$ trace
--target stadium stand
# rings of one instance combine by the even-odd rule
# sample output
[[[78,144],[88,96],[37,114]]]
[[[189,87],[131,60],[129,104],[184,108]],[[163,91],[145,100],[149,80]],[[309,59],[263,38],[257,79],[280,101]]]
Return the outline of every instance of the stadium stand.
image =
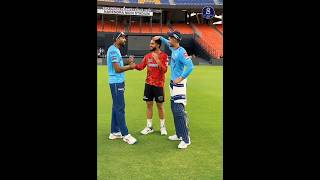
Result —
[[[187,5],[185,4],[192,5],[199,5],[197,4],[206,5],[213,5],[214,1],[212,0],[175,0],[176,5]]]
[[[196,40],[200,46],[201,46],[211,55],[215,58],[220,59],[222,56],[223,58],[223,39],[222,35],[213,28],[205,24],[198,24],[194,26],[195,28],[195,30],[199,36],[199,38],[196,38]]]
[[[98,36],[99,43],[99,47],[105,47],[110,40],[111,43],[113,33],[117,31],[122,31],[127,33],[133,37],[144,37],[158,35],[166,36],[168,31],[179,30],[183,36],[182,44],[189,53],[208,61],[218,64],[224,60],[215,60],[223,58],[223,25],[218,22],[220,18],[215,18],[211,21],[202,21],[201,16],[203,7],[208,6],[214,6],[215,14],[222,17],[223,9],[223,0],[98,0],[98,6],[117,7],[136,8],[153,9],[154,11],[153,17],[147,17],[115,15],[110,15],[106,14],[103,16],[98,13],[97,30],[101,36]],[[128,53],[138,54],[146,50],[135,50],[128,46],[123,49],[124,55]],[[131,43],[140,39],[135,39],[131,39]],[[102,24],[102,19],[104,20],[104,24]],[[213,24],[210,26],[206,24]],[[193,12],[196,15],[192,15]]]
[[[142,4],[160,4],[160,0],[139,0],[139,3]]]
[[[220,25],[216,25],[217,29],[222,33],[223,33],[223,28],[222,24],[218,24]]]
[[[167,4],[174,5],[200,5],[213,5],[211,4],[221,5],[223,4],[223,0],[172,0],[173,4],[172,2],[171,4],[169,0],[104,0],[104,2],[110,2],[121,3],[138,4],[156,4],[169,5]]]
[[[170,4],[169,0],[160,0],[161,4]]]
[[[112,32],[121,31],[125,31],[125,26],[123,24],[119,23],[118,25],[118,29],[116,29],[116,27],[115,23],[109,22],[104,22],[103,26],[101,21],[100,19],[97,23],[97,31],[100,32]]]
[[[177,24],[173,24],[172,27],[173,30],[178,30],[180,33],[185,34],[193,34],[193,30],[191,26],[184,23],[175,23]]]
[[[223,5],[223,0],[214,0],[214,4],[217,5]]]
[[[161,33],[161,25],[158,23],[154,23],[153,22],[152,27],[151,29],[150,23],[142,23],[141,28],[141,33],[153,33],[157,34]],[[129,32],[136,33],[140,33],[140,24],[138,23],[132,23],[130,28]],[[162,27],[162,33],[164,33],[168,32],[170,28],[165,24],[163,24]]]

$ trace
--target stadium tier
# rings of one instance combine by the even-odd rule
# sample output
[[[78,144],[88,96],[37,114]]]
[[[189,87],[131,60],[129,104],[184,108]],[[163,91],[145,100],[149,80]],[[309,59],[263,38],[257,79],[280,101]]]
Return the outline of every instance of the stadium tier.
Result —
[[[223,0],[97,0],[98,4],[97,21],[97,30],[99,35],[98,40],[99,47],[106,47],[112,40],[113,33],[122,31],[128,33],[128,45],[123,51],[124,55],[129,54],[142,55],[149,50],[143,48],[148,47],[148,42],[151,37],[156,35],[167,36],[167,32],[175,30],[180,31],[183,37],[181,44],[191,54],[209,61],[213,58],[215,63],[217,59],[223,58],[223,25],[218,21],[222,21],[223,7]],[[205,6],[214,6],[216,17],[210,20],[202,19],[202,11]],[[110,8],[102,8],[104,7],[112,7]],[[138,44],[142,46],[135,46]],[[219,60],[218,63],[223,62]]]
[[[124,3],[129,3],[133,4],[131,3],[140,4],[169,4],[169,0],[109,0],[108,2]]]
[[[223,0],[172,0],[171,2],[168,0],[104,0],[104,2],[111,2],[120,3],[137,4],[152,4],[169,5],[210,5],[214,4],[219,5],[223,5]]]
[[[161,25],[158,23],[153,23],[151,28],[150,23],[142,23],[141,26],[141,30],[140,27],[140,23],[138,22],[134,22],[136,23],[131,23],[131,26],[128,25],[126,28],[123,24],[118,23],[118,31],[121,31],[133,33],[145,33],[149,34],[151,33],[160,34],[160,33],[164,34],[168,32],[173,30],[177,30],[181,32],[183,34],[193,34],[193,30],[192,30],[191,26],[183,23],[176,23],[170,26],[169,26],[165,24],[162,25],[162,33],[161,30]],[[102,22],[99,20],[97,23],[97,31],[100,32],[116,32],[116,27],[115,23],[108,22],[104,22],[104,26],[102,26]],[[128,29],[128,31],[125,30]]]
[[[209,54],[215,58],[220,59],[222,56],[223,58],[223,36],[212,27],[204,24],[199,24],[197,25],[196,26],[196,32],[197,30],[200,35],[200,38],[197,38],[196,40],[200,46],[202,46]]]
[[[223,5],[223,0],[214,0],[215,5]]]
[[[104,22],[103,26],[101,22],[102,21],[98,21],[97,26],[97,31],[100,32],[110,32],[125,31],[125,26],[122,24],[118,24],[118,25],[117,29],[115,23],[108,22]]]
[[[142,23],[141,28],[141,33],[153,33],[160,34],[161,32],[161,25],[158,23],[154,23],[153,22],[152,27],[151,27],[149,23]],[[138,23],[132,23],[130,28],[129,31],[129,32],[134,33],[140,33],[140,24]],[[162,27],[162,33],[165,33],[169,31],[169,27],[167,25],[163,24]]]
[[[172,25],[172,29],[174,30],[178,30],[179,31],[183,34],[193,34],[193,30],[191,26],[184,23],[176,23]]]
[[[175,0],[175,4],[178,5],[184,5],[188,4],[186,5],[191,5],[195,4],[198,5],[198,4],[205,5],[211,5],[215,2],[212,0]]]

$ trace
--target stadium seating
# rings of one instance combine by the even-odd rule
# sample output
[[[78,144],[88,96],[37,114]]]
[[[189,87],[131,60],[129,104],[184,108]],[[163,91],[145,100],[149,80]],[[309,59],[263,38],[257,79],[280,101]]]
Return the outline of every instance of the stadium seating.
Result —
[[[223,28],[222,24],[218,24],[220,25],[216,25],[217,29],[222,33],[223,33]]]
[[[160,0],[161,4],[170,4],[169,0]]]
[[[196,40],[209,54],[215,58],[220,59],[222,56],[223,58],[223,36],[212,27],[209,26],[204,24],[197,24],[196,27],[196,31],[200,34],[200,38],[196,38]]]
[[[178,24],[173,24],[172,26],[173,30],[178,30],[180,33],[185,34],[193,34],[193,30],[192,30],[191,26],[184,23],[176,23]]]
[[[115,23],[108,22],[104,22],[104,24],[103,26],[101,21],[98,21],[97,24],[97,31],[100,32],[116,32],[116,27]],[[125,31],[125,26],[123,24],[119,23],[118,26],[117,32],[118,31]]]
[[[160,0],[139,0],[138,3],[143,4],[160,4]]]
[[[176,5],[184,5],[188,4],[189,6],[189,4],[194,5],[213,5],[214,3],[214,1],[212,0],[175,0]]]
[[[223,5],[223,0],[214,0],[215,5]]]
[[[149,23],[142,23],[141,28],[141,33],[153,33],[157,34],[161,33],[161,25],[157,23],[153,23],[151,28]],[[140,33],[140,26],[139,22],[135,23],[132,23],[131,25],[130,32],[135,33]],[[169,27],[165,24],[163,24],[162,27],[162,33],[165,33],[169,31]]]
[[[138,3],[138,0],[115,0],[115,2],[124,3]]]
[[[223,0],[174,0],[175,4],[178,5],[194,4],[195,5],[210,5],[214,4],[219,5],[223,5]],[[169,0],[107,0],[107,2],[114,2],[123,3],[148,4],[170,4]]]

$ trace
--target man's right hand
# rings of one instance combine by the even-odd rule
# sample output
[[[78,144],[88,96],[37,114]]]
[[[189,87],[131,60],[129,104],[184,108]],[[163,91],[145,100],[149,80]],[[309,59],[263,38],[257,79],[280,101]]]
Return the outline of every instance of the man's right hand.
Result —
[[[136,65],[134,62],[129,65],[130,69],[131,70],[135,69]]]
[[[160,39],[161,36],[155,36],[151,39],[156,40]]]

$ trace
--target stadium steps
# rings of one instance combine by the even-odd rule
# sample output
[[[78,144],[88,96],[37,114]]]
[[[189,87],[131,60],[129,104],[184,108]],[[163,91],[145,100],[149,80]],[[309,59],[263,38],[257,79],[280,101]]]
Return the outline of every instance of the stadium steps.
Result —
[[[212,27],[209,26],[205,24],[193,24],[192,22],[191,26],[193,29],[195,33],[195,41],[203,48],[215,59],[220,59],[222,56],[223,58],[223,36],[217,31]]]
[[[220,26],[215,25],[213,26],[216,31],[219,32],[223,37],[223,31],[219,28]]]

